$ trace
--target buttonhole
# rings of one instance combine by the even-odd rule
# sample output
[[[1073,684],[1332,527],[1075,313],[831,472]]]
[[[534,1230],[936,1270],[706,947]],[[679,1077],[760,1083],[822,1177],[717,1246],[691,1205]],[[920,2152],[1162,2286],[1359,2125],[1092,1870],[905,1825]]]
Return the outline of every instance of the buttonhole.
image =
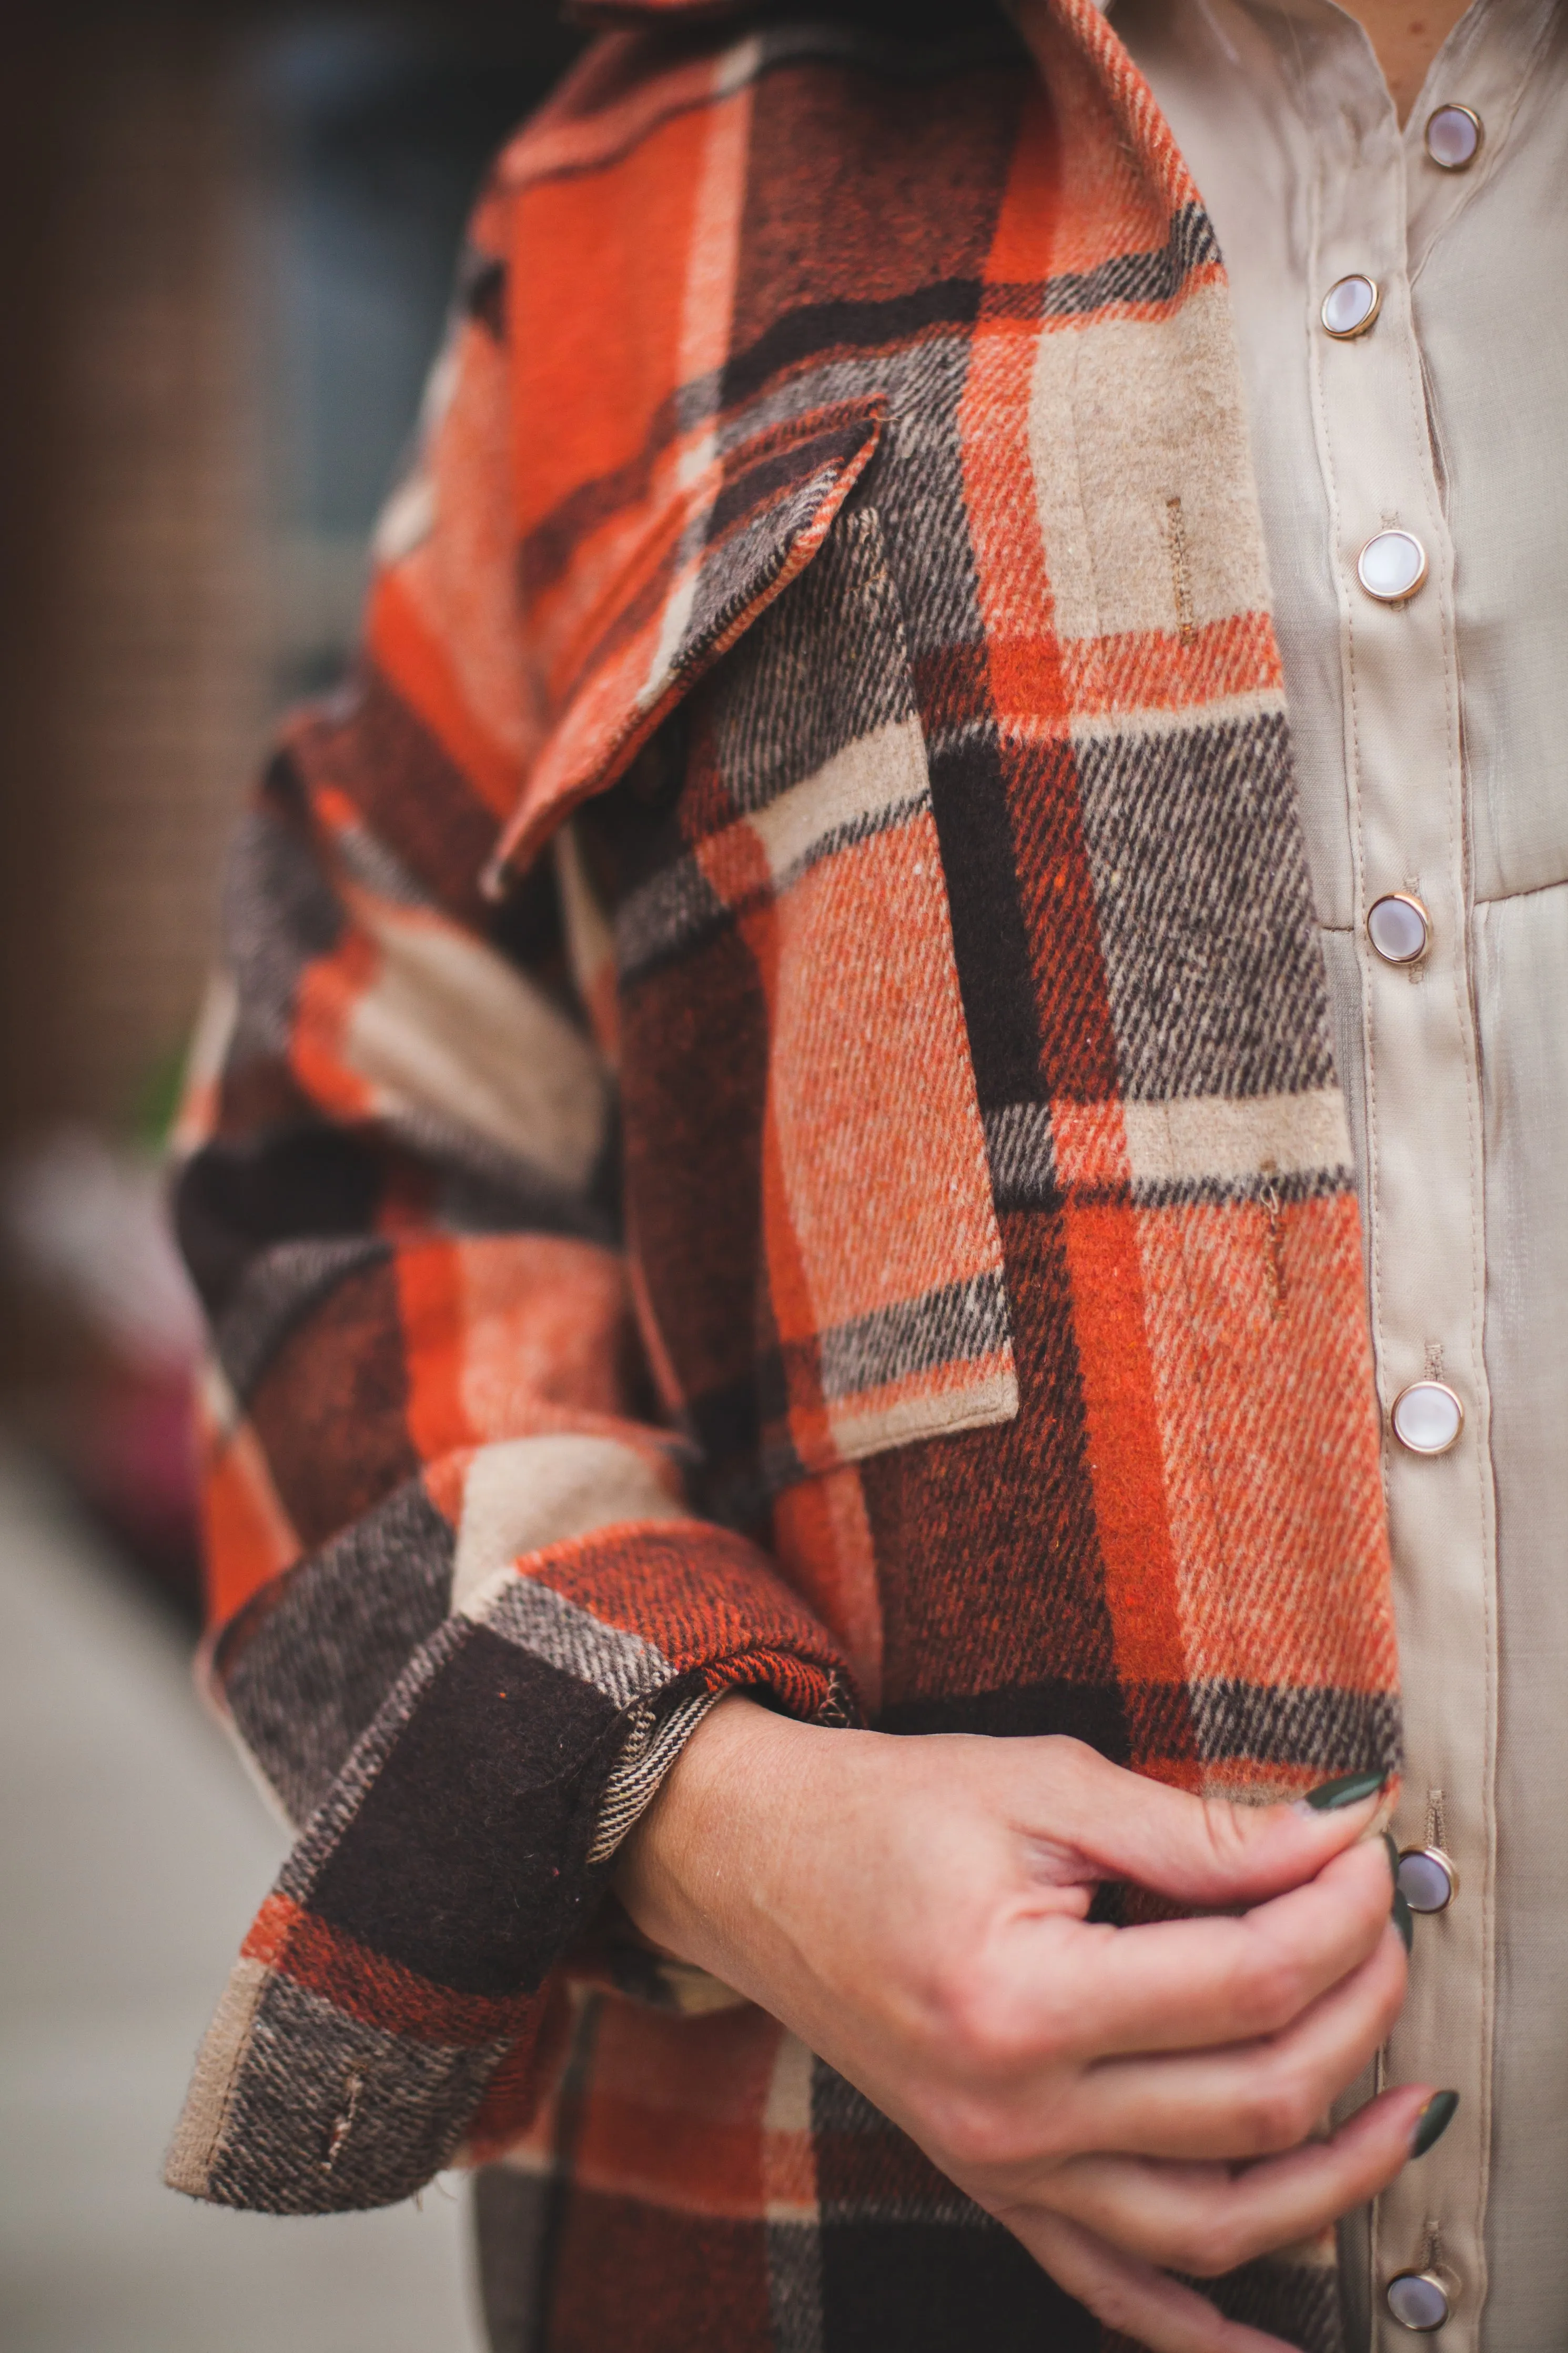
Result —
[[[1441,1788],[1432,1788],[1428,1793],[1425,1844],[1447,1852],[1448,1844],[1447,1831],[1445,1793]]]
[[[1184,647],[1194,643],[1198,634],[1192,587],[1187,540],[1181,497],[1175,496],[1167,499],[1168,538],[1179,641]]]
[[[323,2160],[324,2170],[331,2171],[351,2132],[364,2088],[364,2076],[355,2070],[345,2080],[342,2105],[331,2130]]]
[[[1258,1198],[1266,1219],[1266,1256],[1271,1296],[1273,1316],[1277,1319],[1283,1314],[1287,1293],[1287,1284],[1281,1200],[1273,1181],[1276,1165],[1271,1161],[1264,1164],[1262,1172],[1265,1180]]]

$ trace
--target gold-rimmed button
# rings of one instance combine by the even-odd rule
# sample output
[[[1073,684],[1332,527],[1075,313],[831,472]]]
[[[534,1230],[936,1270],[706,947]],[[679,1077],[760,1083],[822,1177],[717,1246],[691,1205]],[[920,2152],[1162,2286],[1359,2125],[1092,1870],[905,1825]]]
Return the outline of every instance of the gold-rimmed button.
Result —
[[[1425,142],[1431,160],[1444,170],[1456,172],[1468,169],[1479,153],[1484,134],[1482,120],[1472,108],[1449,102],[1436,108],[1427,119],[1425,131]]]
[[[1434,2271],[1399,2273],[1386,2284],[1385,2301],[1392,2317],[1405,2328],[1417,2333],[1431,2333],[1442,2328],[1451,2316],[1452,2301],[1446,2282]]]
[[[1378,533],[1365,543],[1357,560],[1357,576],[1365,593],[1377,601],[1394,605],[1402,604],[1415,594],[1426,580],[1428,565],[1426,549],[1413,533],[1393,527]]]
[[[1396,1882],[1412,1912],[1426,1916],[1445,1911],[1459,1891],[1458,1868],[1443,1850],[1434,1845],[1401,1850]]]
[[[1408,967],[1419,964],[1428,953],[1431,942],[1431,921],[1422,902],[1412,893],[1392,892],[1378,898],[1367,912],[1366,927],[1371,944],[1381,959],[1391,965]]]
[[[1334,340],[1350,341],[1366,332],[1375,322],[1381,307],[1382,292],[1376,281],[1363,273],[1353,273],[1337,280],[1324,297],[1320,315],[1324,331]]]
[[[1446,1383],[1424,1379],[1405,1387],[1394,1399],[1390,1414],[1394,1435],[1407,1451],[1419,1455],[1435,1456],[1447,1452],[1458,1440],[1465,1424],[1462,1400]]]

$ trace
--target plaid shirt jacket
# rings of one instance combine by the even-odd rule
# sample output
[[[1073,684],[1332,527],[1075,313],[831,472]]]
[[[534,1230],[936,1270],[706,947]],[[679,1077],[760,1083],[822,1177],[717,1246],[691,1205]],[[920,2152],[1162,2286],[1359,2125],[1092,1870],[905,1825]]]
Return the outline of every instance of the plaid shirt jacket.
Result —
[[[1221,258],[1172,135],[1091,0],[1053,0],[1037,61],[998,11],[858,4],[747,15],[681,0],[635,0],[500,161],[480,201],[416,466],[386,511],[358,675],[288,731],[236,849],[226,987],[195,1060],[178,1190],[183,1237],[215,1335],[205,1411],[211,1691],[300,1838],[250,1933],[198,2063],[169,2179],[209,2200],[299,2213],[401,2200],[455,2158],[485,2160],[497,2341],[518,2347],[796,2350],[1099,2346],[1099,2330],[856,2093],[760,2013],[640,1951],[605,1895],[615,1845],[715,1696],[748,1685],[799,1716],[904,1732],[1070,1733],[1181,1787],[1268,1797],[1397,1756],[1394,1640],[1360,1250]],[[1304,2346],[1339,2342],[1322,2253],[1238,2274],[1221,2299]]]

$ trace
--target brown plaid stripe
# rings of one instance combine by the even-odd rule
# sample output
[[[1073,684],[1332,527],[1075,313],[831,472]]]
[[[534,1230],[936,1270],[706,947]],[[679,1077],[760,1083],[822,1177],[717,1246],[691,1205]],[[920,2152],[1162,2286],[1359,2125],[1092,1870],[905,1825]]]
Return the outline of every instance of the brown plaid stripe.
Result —
[[[714,1693],[745,1683],[827,1722],[856,1704],[889,1731],[1068,1732],[1183,1786],[1268,1795],[1397,1753],[1393,1638],[1356,1223],[1219,259],[1194,188],[1144,90],[1089,0],[1058,0],[1043,77],[1003,21],[849,9],[612,35],[502,160],[484,200],[422,460],[388,511],[359,680],[290,731],[236,854],[227,992],[193,1085],[180,1202],[216,1335],[208,1417],[214,1690],[303,1833],[215,2021],[171,2168],[179,2185],[225,2201],[305,2211],[404,2196],[455,2151],[503,2157],[485,2211],[540,2261],[509,2274],[517,2347],[952,2345],[1099,2343],[1091,2326],[891,2129],[764,2019],[590,1945],[609,1851]],[[1224,2292],[1291,2342],[1334,2345],[1332,2274],[1302,2263],[1253,2273]]]

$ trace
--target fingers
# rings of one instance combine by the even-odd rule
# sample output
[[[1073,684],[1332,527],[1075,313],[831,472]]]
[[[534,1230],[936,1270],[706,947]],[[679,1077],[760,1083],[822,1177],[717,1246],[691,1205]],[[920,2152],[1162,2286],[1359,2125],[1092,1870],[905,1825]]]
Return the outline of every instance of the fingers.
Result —
[[[1003,2218],[1038,2263],[1106,2327],[1149,2348],[1149,2353],[1289,2353],[1280,2340],[1228,2320],[1200,2295],[1144,2263],[1126,2255],[1066,2218],[1037,2210]]]
[[[1102,2062],[1086,2070],[1053,2120],[1053,2129],[1079,2149],[1169,2158],[1243,2160],[1284,2152],[1304,2142],[1385,2041],[1401,2005],[1406,1984],[1406,1957],[1398,1933],[1388,1924],[1371,1957],[1276,2036],[1214,2050]]]
[[[1313,1881],[1241,1916],[1160,1923],[1118,1930],[1043,1917],[1022,1942],[1038,1944],[1039,1960],[1028,1968],[1027,1982],[1039,2014],[1039,2031],[1058,2052],[1087,2058],[1219,2046],[1282,2032],[1309,2005],[1365,1961],[1385,1935],[1393,1891],[1384,1842],[1373,1841],[1336,1856]]]
[[[1049,1826],[1046,1842],[1068,1840],[1102,1877],[1124,1878],[1187,1905],[1216,1907],[1258,1903],[1311,1879],[1329,1860],[1368,1833],[1385,1802],[1381,1786],[1351,1805],[1318,1810],[1305,1804],[1262,1807],[1199,1798],[1114,1766],[1081,1744],[1063,1739],[1025,1745],[1036,1747],[1041,1814]],[[1048,1751],[1048,1779],[1038,1772],[1041,1751]]]
[[[1312,2236],[1385,2188],[1407,2162],[1415,2122],[1432,2094],[1430,2087],[1405,2086],[1367,2105],[1334,2137],[1237,2170],[1222,2164],[1171,2164],[1131,2158],[1074,2158],[1049,2176],[1050,2207],[1144,2261],[1202,2277],[1216,2276],[1266,2252]]]

